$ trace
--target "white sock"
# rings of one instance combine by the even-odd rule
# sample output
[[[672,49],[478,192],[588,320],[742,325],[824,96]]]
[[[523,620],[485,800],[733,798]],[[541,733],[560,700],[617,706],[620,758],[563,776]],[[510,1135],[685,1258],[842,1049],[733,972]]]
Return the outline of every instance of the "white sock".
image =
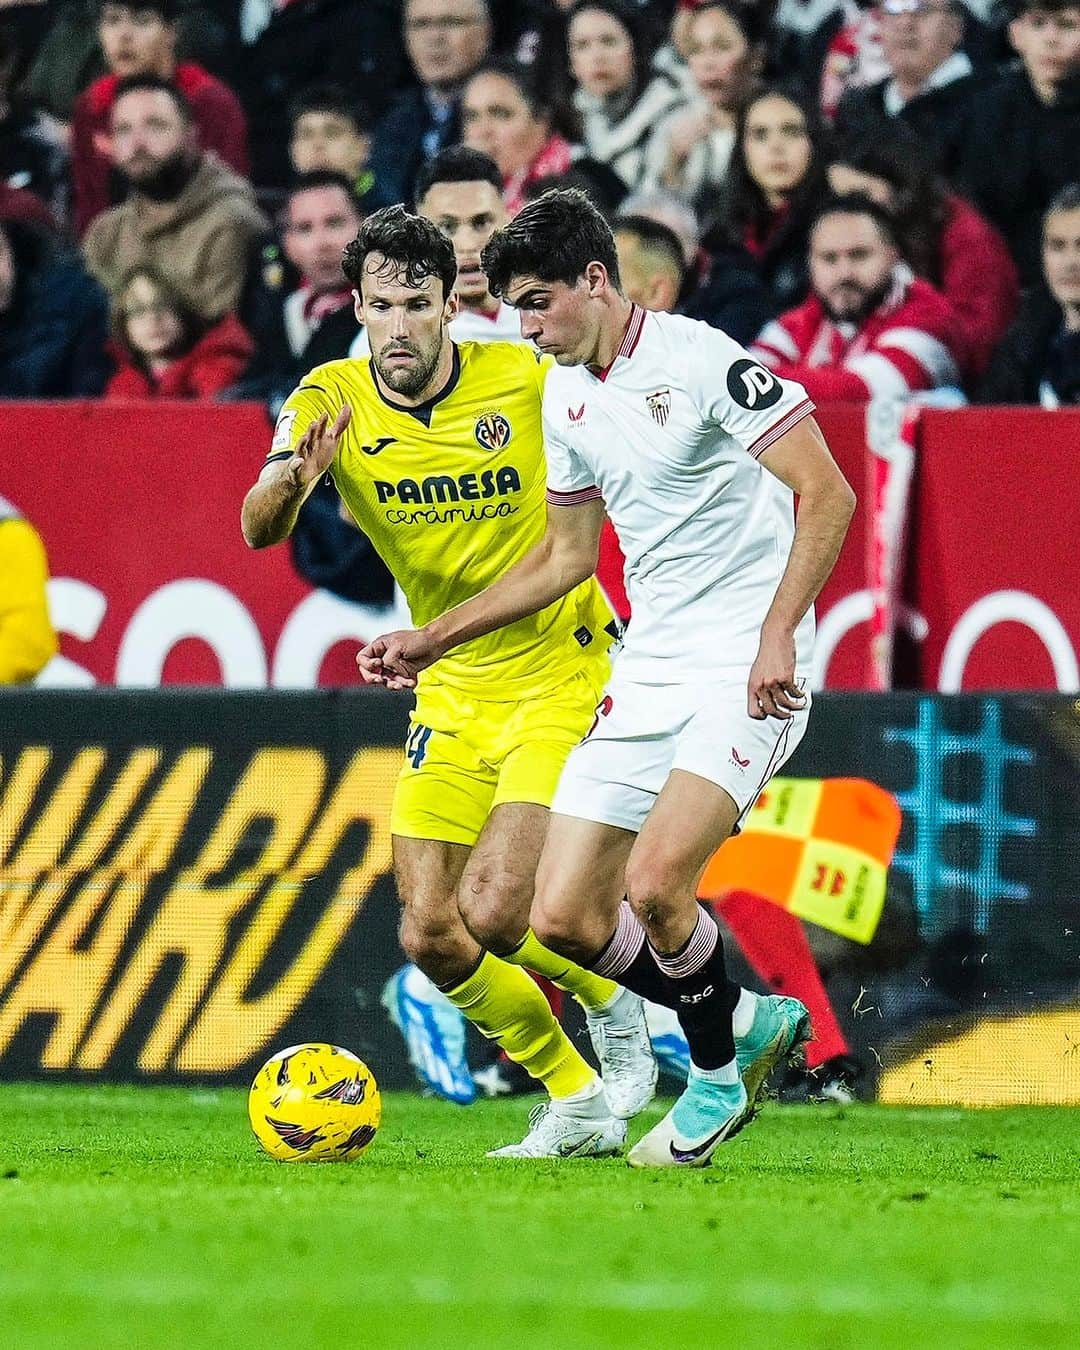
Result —
[[[753,992],[743,988],[738,1001],[733,1011],[732,1020],[733,1033],[736,1038],[742,1038],[749,1034],[753,1022],[758,1000],[758,996]]]
[[[610,1112],[603,1091],[602,1081],[597,1074],[584,1088],[566,1097],[553,1099],[553,1104],[563,1114],[590,1118],[608,1116]]]
[[[735,1085],[741,1081],[736,1059],[732,1059],[730,1062],[715,1069],[708,1070],[702,1069],[691,1062],[691,1076],[702,1081],[724,1085]]]

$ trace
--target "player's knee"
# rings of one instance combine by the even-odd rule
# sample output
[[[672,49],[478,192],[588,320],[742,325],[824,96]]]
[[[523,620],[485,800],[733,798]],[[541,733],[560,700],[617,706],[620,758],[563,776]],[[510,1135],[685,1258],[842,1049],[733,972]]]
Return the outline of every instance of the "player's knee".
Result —
[[[663,925],[684,902],[684,887],[681,873],[657,856],[636,858],[632,853],[626,871],[627,898],[635,914],[647,930]]]
[[[406,957],[437,983],[450,977],[471,960],[474,949],[456,914],[452,910],[445,915],[429,912],[405,910],[400,927],[400,942]]]
[[[458,908],[465,926],[478,943],[496,953],[509,952],[520,942],[526,930],[533,889],[532,881],[514,875],[508,870],[491,864],[466,874],[458,890]]]
[[[535,936],[546,947],[560,955],[576,959],[593,954],[582,930],[580,914],[577,909],[568,905],[558,896],[538,892],[533,901],[530,922]]]

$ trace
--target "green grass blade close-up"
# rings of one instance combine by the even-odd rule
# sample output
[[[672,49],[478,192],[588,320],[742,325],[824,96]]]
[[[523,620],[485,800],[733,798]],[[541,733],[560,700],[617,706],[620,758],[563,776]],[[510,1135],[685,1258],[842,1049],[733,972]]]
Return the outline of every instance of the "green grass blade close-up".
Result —
[[[1080,1243],[1080,1111],[1062,1108],[979,1111],[771,1106],[703,1172],[633,1172],[621,1161],[489,1161],[483,1152],[524,1132],[527,1101],[459,1107],[402,1093],[385,1098],[382,1129],[364,1158],[346,1165],[275,1164],[260,1153],[248,1130],[242,1091],[7,1083],[0,1087],[0,1347],[140,1347],[417,1347],[764,1347],[1072,1347],[1080,1344],[1075,1272]],[[632,1126],[631,1140],[659,1117],[656,1105]]]

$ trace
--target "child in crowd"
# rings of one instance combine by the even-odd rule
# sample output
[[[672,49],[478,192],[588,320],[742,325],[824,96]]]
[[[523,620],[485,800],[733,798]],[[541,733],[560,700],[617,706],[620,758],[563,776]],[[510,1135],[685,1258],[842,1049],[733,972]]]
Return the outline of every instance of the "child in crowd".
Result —
[[[253,355],[253,340],[232,313],[209,327],[196,316],[164,278],[150,268],[139,268],[127,274],[115,302],[113,355],[118,367],[106,387],[106,398],[211,398],[236,382]]]

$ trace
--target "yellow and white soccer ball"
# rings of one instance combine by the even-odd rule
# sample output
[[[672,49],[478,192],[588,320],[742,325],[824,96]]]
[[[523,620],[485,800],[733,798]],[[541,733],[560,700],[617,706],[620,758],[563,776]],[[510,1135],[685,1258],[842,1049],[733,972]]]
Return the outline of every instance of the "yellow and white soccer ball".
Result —
[[[297,1045],[276,1053],[260,1070],[252,1083],[248,1100],[249,1119],[256,1138],[265,1151],[278,1161],[298,1162],[352,1161],[361,1155],[376,1135],[381,1115],[381,1098],[375,1079],[366,1065],[349,1051],[326,1043]]]

